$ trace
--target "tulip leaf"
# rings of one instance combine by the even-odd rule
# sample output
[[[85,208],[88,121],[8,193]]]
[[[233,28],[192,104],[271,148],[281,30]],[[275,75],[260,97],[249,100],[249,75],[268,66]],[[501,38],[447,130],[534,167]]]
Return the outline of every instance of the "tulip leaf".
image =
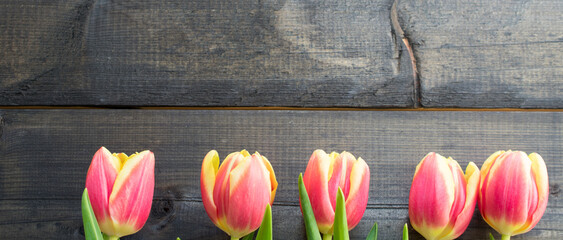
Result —
[[[85,187],[82,197],[81,205],[84,230],[86,240],[104,240],[98,224],[91,205],[89,198],[87,189]]]
[[[305,224],[307,239],[310,240],[321,240],[321,237],[312,208],[303,180],[302,173],[300,173],[298,182],[299,188],[299,194],[301,206]]]
[[[494,235],[493,237],[492,233],[489,233],[489,236],[490,240],[495,240]]]
[[[336,199],[335,217],[333,226],[334,228],[334,232],[333,234],[334,240],[349,240],[349,238],[347,220],[344,195],[340,187],[339,187]]]
[[[403,229],[403,238],[401,239],[405,240],[408,240],[408,226],[406,222]]]
[[[256,231],[252,232],[249,234],[243,237],[241,240],[252,240],[254,237],[255,232]]]
[[[257,233],[256,240],[271,240],[273,239],[272,232],[272,219],[271,208],[269,204],[267,204],[262,223]]]
[[[367,240],[377,240],[378,230],[378,226],[377,222],[375,222],[368,235],[366,239]]]

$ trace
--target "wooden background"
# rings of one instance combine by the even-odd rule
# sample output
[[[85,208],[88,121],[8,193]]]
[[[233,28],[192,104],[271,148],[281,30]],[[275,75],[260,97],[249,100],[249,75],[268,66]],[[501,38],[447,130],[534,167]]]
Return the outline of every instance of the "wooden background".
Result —
[[[563,239],[563,203],[560,195],[563,175],[563,0],[474,1],[336,0],[185,1],[77,0],[62,1],[0,0],[0,238],[5,239],[84,239],[79,205],[87,169],[95,150],[104,145],[111,151],[130,153],[150,148],[156,155],[156,188],[150,218],[140,233],[121,239],[229,239],[207,218],[200,198],[199,175],[202,159],[209,150],[217,149],[221,157],[238,150],[258,151],[270,159],[280,184],[273,208],[274,233],[277,239],[305,239],[304,228],[298,204],[297,175],[304,171],[311,153],[318,148],[328,151],[348,151],[366,160],[371,170],[370,199],[362,221],[351,233],[351,239],[364,239],[373,223],[377,221],[380,227],[380,239],[400,239],[403,224],[408,222],[408,193],[416,164],[430,151],[454,157],[464,168],[470,160],[480,166],[489,155],[498,150],[517,150],[540,153],[547,162],[550,185],[549,203],[545,215],[532,231],[512,239]],[[481,218],[477,210],[467,230],[459,239],[485,239],[492,230]],[[410,239],[423,239],[411,227]]]

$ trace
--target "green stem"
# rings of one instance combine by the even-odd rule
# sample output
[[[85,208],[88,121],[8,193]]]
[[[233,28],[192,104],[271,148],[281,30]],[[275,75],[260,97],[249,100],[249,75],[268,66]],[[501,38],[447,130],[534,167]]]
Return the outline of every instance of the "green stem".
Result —
[[[323,235],[322,239],[325,240],[332,240],[332,235],[330,234],[323,234]]]
[[[501,238],[501,240],[510,240],[510,235],[505,235],[503,234]]]
[[[109,235],[108,240],[119,240],[119,237],[115,236],[110,236]]]
[[[233,237],[231,237],[231,240],[239,240],[239,238]]]

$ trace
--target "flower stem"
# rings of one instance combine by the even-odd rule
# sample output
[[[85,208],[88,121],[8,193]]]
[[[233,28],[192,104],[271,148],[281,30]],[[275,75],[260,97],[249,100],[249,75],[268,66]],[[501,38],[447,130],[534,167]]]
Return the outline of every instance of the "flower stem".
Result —
[[[330,234],[323,234],[323,235],[322,239],[325,240],[332,240],[332,235]]]
[[[239,240],[239,238],[233,237],[231,237],[231,240]]]
[[[110,236],[109,235],[108,240],[119,240],[119,237],[115,236]]]
[[[501,238],[501,240],[510,240],[510,235],[502,235]]]

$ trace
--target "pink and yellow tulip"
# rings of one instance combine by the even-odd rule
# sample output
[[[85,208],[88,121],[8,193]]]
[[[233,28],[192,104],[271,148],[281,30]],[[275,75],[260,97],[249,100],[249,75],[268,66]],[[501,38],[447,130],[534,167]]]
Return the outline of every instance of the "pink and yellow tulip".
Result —
[[[473,162],[469,163],[464,174],[461,168],[457,162],[451,158],[446,158],[438,154],[431,152],[423,158],[416,168],[411,187],[409,197],[409,216],[411,224],[415,230],[427,239],[454,239],[461,235],[467,227],[473,214],[475,207],[479,182],[479,170]]]
[[[528,156],[526,153],[519,151],[498,151],[490,156],[484,163],[481,169],[481,181],[478,201],[481,214],[483,218],[490,226],[503,235],[503,239],[507,239],[512,236],[528,232],[536,225],[543,215],[547,205],[549,192],[547,168],[543,159],[539,154],[533,153]]]
[[[353,229],[360,221],[365,211],[368,202],[370,173],[369,168],[365,161],[361,158],[356,159],[353,155],[347,152],[343,152],[339,154],[335,152],[328,154],[322,150],[316,150],[311,156],[303,177],[303,181],[308,194],[313,211],[319,230],[325,237],[333,234],[333,226],[335,215],[336,196],[339,186],[344,193],[348,230]]]
[[[138,231],[142,228],[149,216],[154,192],[154,171],[155,163],[154,154],[148,150],[128,156],[122,152],[118,154],[109,152],[106,148],[101,147],[95,154],[88,170],[86,181],[86,186],[93,210],[99,225],[101,231],[112,239],[116,239],[123,236],[132,234]]]
[[[257,152],[251,155],[245,150],[229,154],[219,167],[219,156],[216,150],[212,150],[204,158],[201,171],[200,185],[203,204],[208,215],[216,226],[231,236],[232,239],[238,239],[256,230],[261,224],[266,206],[273,203],[277,187],[277,181],[272,166],[268,160]]]

